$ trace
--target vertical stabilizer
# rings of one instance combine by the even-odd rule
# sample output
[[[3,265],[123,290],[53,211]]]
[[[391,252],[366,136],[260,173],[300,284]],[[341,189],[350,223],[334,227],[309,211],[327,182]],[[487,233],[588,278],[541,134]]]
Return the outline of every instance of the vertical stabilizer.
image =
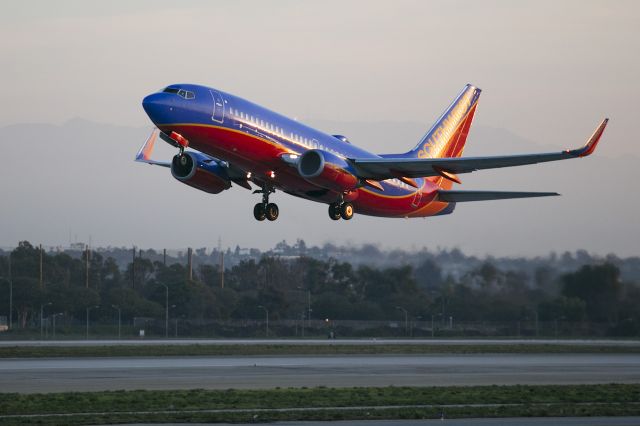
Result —
[[[458,96],[420,141],[416,147],[411,151],[405,154],[408,157],[427,158],[460,157],[463,151],[468,133],[472,122],[481,90],[468,83]]]

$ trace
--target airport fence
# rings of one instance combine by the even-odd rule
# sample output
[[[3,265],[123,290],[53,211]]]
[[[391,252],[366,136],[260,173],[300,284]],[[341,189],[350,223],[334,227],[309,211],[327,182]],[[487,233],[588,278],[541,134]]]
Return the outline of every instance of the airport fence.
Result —
[[[0,339],[10,338],[41,338],[45,339],[76,338],[164,338],[328,338],[452,338],[459,337],[472,338],[495,337],[518,338],[590,338],[627,336],[638,336],[635,330],[625,330],[623,326],[604,323],[561,321],[511,321],[499,322],[491,321],[457,322],[451,317],[444,321],[410,321],[311,320],[291,319],[269,321],[268,326],[265,320],[220,320],[177,318],[170,318],[168,322],[163,318],[135,318],[131,321],[124,321],[118,326],[117,322],[92,321],[87,329],[86,321],[61,317],[54,324],[49,317],[42,322],[31,323],[25,328],[16,328],[0,333]]]

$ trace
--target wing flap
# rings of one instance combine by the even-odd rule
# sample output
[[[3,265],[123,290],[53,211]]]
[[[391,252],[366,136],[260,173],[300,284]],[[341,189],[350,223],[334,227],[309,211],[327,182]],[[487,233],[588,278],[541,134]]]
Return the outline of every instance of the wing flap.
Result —
[[[477,191],[439,190],[437,198],[438,201],[449,202],[457,202],[480,201],[495,200],[521,198],[541,197],[550,196],[559,196],[560,194],[553,192],[522,192],[500,191]]]
[[[384,158],[364,159],[350,159],[360,178],[380,180],[392,178],[399,175],[410,178],[434,176],[440,175],[444,172],[448,174],[457,174],[473,172],[477,170],[518,166],[587,156],[594,152],[608,122],[608,119],[604,119],[583,147],[571,150],[566,150],[559,152],[532,154],[483,157],[467,157],[427,158],[423,159],[385,156]]]

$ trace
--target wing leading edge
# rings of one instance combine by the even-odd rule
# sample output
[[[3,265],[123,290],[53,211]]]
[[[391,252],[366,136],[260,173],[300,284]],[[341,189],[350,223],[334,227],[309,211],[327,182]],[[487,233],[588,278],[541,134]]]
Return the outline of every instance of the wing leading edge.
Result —
[[[444,174],[456,174],[473,172],[477,170],[517,166],[589,156],[593,153],[601,137],[608,122],[606,117],[600,124],[584,146],[580,148],[571,150],[568,149],[560,152],[504,156],[444,158],[430,158],[424,159],[387,157],[372,159],[350,159],[360,178],[365,179],[381,180],[394,178],[401,176],[410,178],[436,176]]]

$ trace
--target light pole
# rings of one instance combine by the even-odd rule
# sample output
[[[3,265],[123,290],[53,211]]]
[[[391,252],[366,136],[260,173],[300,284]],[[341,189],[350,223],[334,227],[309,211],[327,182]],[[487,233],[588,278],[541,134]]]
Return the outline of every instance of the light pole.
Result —
[[[395,307],[395,308],[404,312],[405,318],[405,332],[407,335],[409,330],[408,327],[408,312],[405,308],[398,306]]]
[[[93,305],[95,306],[87,307],[86,310],[86,340],[88,340],[89,336],[89,314],[91,309],[96,309],[100,307],[97,305]]]
[[[435,315],[431,314],[431,336],[433,339],[434,335],[434,316]]]
[[[168,294],[168,287],[166,284],[160,283],[160,285],[165,287],[166,292],[165,297],[165,338],[168,338],[168,327],[169,315]]]
[[[9,291],[9,328],[11,331],[12,327],[12,321],[13,311],[12,307],[13,303],[13,290],[11,264],[11,256],[12,252],[9,252],[8,257],[8,269]]]
[[[121,339],[121,309],[120,307],[116,305],[112,305],[112,308],[116,309],[118,312],[118,339]]]
[[[305,315],[307,318],[307,326],[310,326],[311,314],[312,311],[311,306],[311,293],[309,288],[306,289],[307,297],[307,309],[306,316],[304,311],[303,310],[302,317],[302,337],[304,337],[305,319]],[[302,291],[306,290],[301,286],[298,286],[297,288]]]
[[[40,305],[40,337],[42,341],[43,335],[43,315],[44,307],[52,304],[53,303],[49,302],[48,303]]]
[[[52,323],[53,331],[53,339],[55,340],[56,327],[55,326],[56,322],[56,318],[57,316],[61,316],[64,314],[62,313],[57,313],[52,315],[53,325]]]
[[[267,308],[262,305],[259,305],[258,308],[262,309],[265,311],[266,319],[266,325],[265,336],[268,337],[269,333],[269,313]]]
[[[177,339],[178,335],[178,317],[176,312],[175,311],[176,306],[177,305],[173,304],[169,308],[174,310],[175,322],[175,336]]]

